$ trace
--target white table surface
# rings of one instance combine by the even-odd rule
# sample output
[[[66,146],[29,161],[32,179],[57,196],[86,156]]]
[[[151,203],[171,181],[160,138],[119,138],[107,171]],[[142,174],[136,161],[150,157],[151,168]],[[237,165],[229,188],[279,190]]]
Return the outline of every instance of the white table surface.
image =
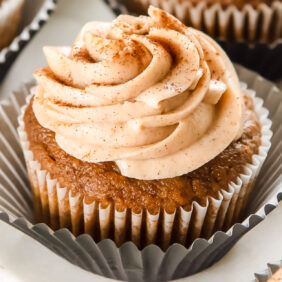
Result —
[[[111,21],[115,16],[101,0],[60,0],[54,13],[48,22],[24,49],[11,68],[5,79],[0,86],[0,99],[5,98],[23,81],[29,80],[32,76],[32,72],[37,68],[46,64],[42,51],[43,45],[67,45],[71,44],[84,23],[88,21]],[[40,281],[44,282],[69,281],[109,281],[111,280],[90,273],[70,263],[52,252],[39,243],[20,231],[0,221],[0,281],[22,281],[35,282]],[[181,279],[181,281],[206,282],[219,281],[251,281],[254,277],[254,272],[265,269],[268,262],[282,259],[282,203],[265,220],[243,237],[223,259],[212,267],[192,277]]]

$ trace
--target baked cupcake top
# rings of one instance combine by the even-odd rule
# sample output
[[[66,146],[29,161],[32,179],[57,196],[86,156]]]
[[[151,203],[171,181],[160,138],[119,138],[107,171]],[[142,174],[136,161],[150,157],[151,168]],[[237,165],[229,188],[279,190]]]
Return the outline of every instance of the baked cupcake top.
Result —
[[[83,161],[90,162],[114,161],[124,176],[146,180],[168,178],[185,174],[198,168],[217,156],[235,139],[241,136],[242,124],[243,100],[237,76],[230,61],[222,50],[212,39],[200,32],[185,26],[162,10],[150,7],[149,12],[150,17],[119,16],[113,23],[88,23],[82,30],[72,47],[45,47],[44,50],[49,66],[35,72],[38,84],[33,105],[33,110],[37,119],[41,125],[55,132],[58,145],[67,153]]]

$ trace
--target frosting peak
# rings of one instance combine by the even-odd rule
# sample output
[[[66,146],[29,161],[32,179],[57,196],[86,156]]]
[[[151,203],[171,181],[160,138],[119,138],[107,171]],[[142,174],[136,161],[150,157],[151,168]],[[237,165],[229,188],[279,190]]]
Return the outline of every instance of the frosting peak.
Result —
[[[89,23],[85,25],[72,47],[45,47],[44,52],[48,62],[48,67],[38,70],[34,74],[38,84],[33,105],[33,110],[40,124],[56,133],[56,140],[60,147],[69,154],[84,161],[93,162],[114,161],[124,176],[147,180],[174,177],[187,173],[203,165],[225,149],[240,133],[242,113],[242,97],[237,76],[230,62],[223,51],[213,40],[202,33],[186,26],[162,10],[150,7],[148,17],[119,16],[113,23]]]

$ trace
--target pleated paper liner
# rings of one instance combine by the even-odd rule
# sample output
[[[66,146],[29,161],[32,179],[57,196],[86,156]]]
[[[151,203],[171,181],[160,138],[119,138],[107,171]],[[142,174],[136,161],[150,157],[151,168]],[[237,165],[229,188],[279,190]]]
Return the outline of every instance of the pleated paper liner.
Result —
[[[55,7],[56,0],[23,0],[4,0],[3,5],[9,5],[14,4],[17,2],[23,2],[22,11],[17,10],[17,16],[20,16],[21,19],[18,27],[13,27],[15,19],[15,15],[12,16],[12,18],[4,18],[0,11],[0,42],[3,35],[7,33],[7,27],[9,30],[10,35],[12,30],[16,29],[13,34],[16,36],[10,44],[6,47],[0,51],[0,82],[4,77],[7,71],[20,52],[24,47],[39,30],[43,25],[49,18],[50,14],[54,11]]]
[[[39,224],[33,225],[24,218],[17,218],[4,212],[0,212],[0,220],[4,221],[27,234],[54,252],[72,263],[77,265],[86,270],[109,278],[128,281],[166,281],[185,277],[196,273],[208,267],[229,250],[232,245],[245,233],[265,218],[274,208],[278,206],[278,201],[282,200],[282,192],[280,192],[260,210],[254,215],[252,215],[241,224],[236,224],[226,233],[219,231],[215,233],[211,240],[197,239],[194,243],[191,248],[187,249],[183,246],[178,244],[174,244],[165,252],[155,245],[148,246],[141,251],[131,242],[124,243],[120,248],[117,248],[113,241],[108,239],[101,241],[96,244],[92,238],[86,234],[74,237],[68,229],[61,229],[54,232],[45,224]]]
[[[273,5],[273,9],[263,4],[256,10],[250,6],[246,5],[244,9],[244,13],[231,6],[227,10],[222,10],[218,4],[211,6],[207,9],[206,4],[200,1],[197,5],[190,9],[191,4],[189,1],[171,0],[104,0],[117,16],[121,14],[135,14],[133,15],[147,14],[147,7],[151,4],[161,8],[171,13],[183,21],[186,25],[195,27],[204,31],[214,37],[220,44],[227,53],[231,60],[257,72],[268,79],[275,81],[282,78],[282,73],[281,69],[282,61],[282,2],[276,1]],[[273,26],[273,20],[268,17],[273,17],[277,23],[275,29]],[[250,23],[249,29],[243,26]],[[235,26],[238,30],[235,33]],[[266,21],[261,21],[263,17]]]
[[[282,127],[281,122],[282,100],[282,94],[273,84],[263,79],[256,74],[236,65],[240,79],[248,83],[249,87],[254,89],[259,97],[264,98],[264,105],[269,111],[269,116],[272,121],[272,130],[274,134],[270,151],[256,182],[255,188],[248,205],[250,216],[240,224],[235,224],[225,233],[218,230],[209,240],[201,239],[196,239],[189,249],[175,243],[164,253],[155,245],[151,245],[139,251],[135,244],[127,242],[118,249],[112,240],[103,240],[96,245],[89,235],[81,235],[75,239],[66,228],[54,232],[42,224],[32,225],[33,219],[31,191],[28,186],[28,179],[24,165],[24,160],[16,129],[18,125],[17,120],[21,106],[25,104],[25,98],[29,93],[33,84],[25,84],[8,100],[2,103],[0,110],[0,188],[0,209],[6,211],[11,219],[11,224],[25,232],[58,254],[66,258],[73,263],[93,272],[109,277],[126,280],[147,281],[164,281],[184,277],[195,273],[209,266],[222,257],[242,235],[259,223],[278,203],[282,198],[278,184],[281,184],[282,161]],[[2,220],[9,221],[7,213],[3,213],[0,217]],[[99,264],[99,271],[93,266]]]
[[[280,261],[272,262],[267,264],[267,269],[261,272],[255,273],[255,279],[252,281],[255,282],[267,282],[281,267],[282,269],[282,260]],[[282,280],[274,280],[278,282]]]

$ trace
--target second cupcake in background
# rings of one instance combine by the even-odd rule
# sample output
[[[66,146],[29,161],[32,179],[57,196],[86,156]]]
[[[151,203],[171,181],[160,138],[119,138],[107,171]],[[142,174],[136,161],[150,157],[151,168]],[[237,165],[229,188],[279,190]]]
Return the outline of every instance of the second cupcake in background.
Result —
[[[233,1],[227,0],[136,0],[132,1],[122,0],[132,11],[139,13],[145,10],[151,4],[163,9],[179,18],[185,24],[206,32],[211,36],[218,39],[238,42],[261,43],[272,43],[282,38],[282,4],[281,0],[237,0]]]
[[[21,16],[22,7],[24,2],[24,0],[0,0],[0,50],[9,45],[17,33]]]
[[[141,248],[153,242],[165,249],[174,241],[189,246],[194,239],[201,237],[209,238],[215,230],[227,230],[235,222],[241,219],[253,184],[270,146],[269,122],[260,102],[240,89],[238,78],[231,63],[223,51],[212,39],[200,32],[186,26],[162,10],[150,7],[148,17],[121,16],[111,23],[89,23],[85,25],[72,47],[45,47],[44,52],[49,66],[34,72],[37,84],[19,120],[19,133],[34,194],[34,204],[37,220],[47,222],[52,228],[69,227],[75,235],[85,232],[91,234],[96,241],[109,237],[119,245],[129,240]]]

